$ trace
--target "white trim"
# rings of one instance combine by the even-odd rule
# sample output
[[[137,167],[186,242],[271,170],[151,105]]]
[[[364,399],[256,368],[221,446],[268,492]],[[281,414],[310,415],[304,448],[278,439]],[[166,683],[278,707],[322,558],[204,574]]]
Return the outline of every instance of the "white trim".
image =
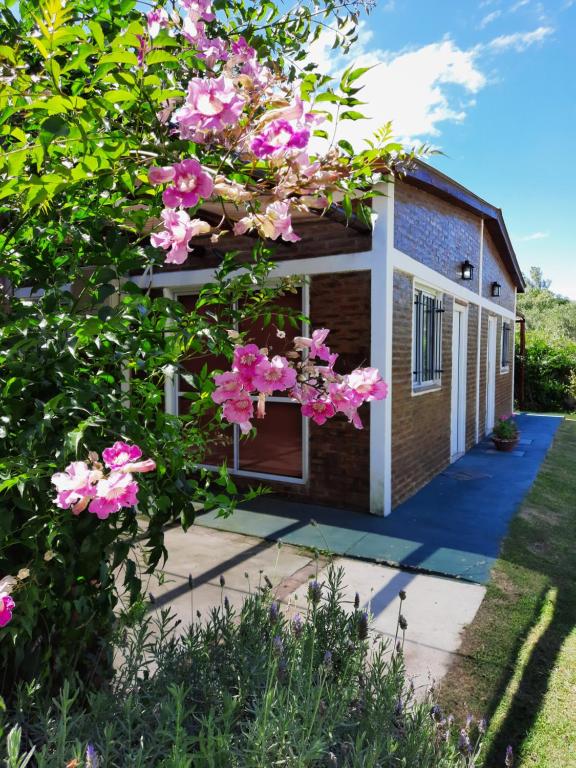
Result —
[[[303,275],[326,274],[337,272],[351,272],[371,270],[376,255],[370,251],[365,252],[297,259],[292,259],[279,262],[270,274],[271,279],[282,277]],[[201,287],[214,280],[216,269],[201,269],[199,270],[180,270],[172,272],[160,272],[146,277],[140,276],[133,276],[130,280],[143,289],[154,288],[173,288],[186,290]],[[230,273],[231,277],[241,274],[244,270],[240,269]]]
[[[394,268],[412,275],[418,280],[429,284],[437,290],[451,295],[466,302],[476,304],[497,314],[514,319],[514,313],[450,279],[446,277],[399,250],[394,248],[392,252]]]
[[[443,391],[441,386],[435,386],[425,387],[423,386],[416,389],[412,389],[411,396],[413,397],[417,397],[431,393]]]
[[[511,367],[511,390],[512,388],[511,397],[511,407],[510,412],[514,412],[515,386],[515,362],[516,340],[516,316],[511,329],[513,342],[512,346]],[[517,289],[515,286],[514,291],[514,306],[515,316],[517,313]]]
[[[466,416],[468,405],[467,401],[468,339],[468,307],[455,301],[453,307],[452,330],[452,358],[450,423],[451,427],[450,446],[450,461],[453,462],[462,456],[466,450]],[[455,357],[454,320],[460,314],[460,333],[458,349],[458,369],[455,371]],[[454,399],[455,388],[460,396],[456,403]],[[455,421],[457,436],[454,431]]]
[[[372,255],[370,260],[371,274],[371,341],[370,364],[378,369],[389,388],[388,395],[384,400],[370,402],[370,513],[377,515],[390,515],[392,504],[392,407],[392,345],[393,301],[393,268],[391,256],[394,234],[394,183],[387,183],[385,196],[374,198],[373,214]]]
[[[178,414],[178,410],[177,387],[178,387],[177,378],[174,374],[174,368],[167,368],[165,375],[164,387],[165,405],[165,411],[169,414],[177,416]],[[163,290],[163,297],[169,299],[175,299],[175,292],[169,288],[165,287]]]
[[[493,430],[496,420],[496,374],[498,363],[497,359],[498,317],[491,314],[488,319],[486,359],[486,397],[485,435],[489,435]],[[490,364],[493,349],[493,362],[492,367]],[[490,414],[491,420],[489,418]]]
[[[478,307],[477,340],[476,380],[475,393],[476,393],[475,414],[475,432],[474,441],[476,445],[480,439],[480,384],[481,362],[482,323],[482,306],[479,302]],[[480,263],[479,272],[479,295],[482,299],[483,285],[482,287],[483,271],[484,247],[484,219],[480,219],[480,254],[479,259]]]

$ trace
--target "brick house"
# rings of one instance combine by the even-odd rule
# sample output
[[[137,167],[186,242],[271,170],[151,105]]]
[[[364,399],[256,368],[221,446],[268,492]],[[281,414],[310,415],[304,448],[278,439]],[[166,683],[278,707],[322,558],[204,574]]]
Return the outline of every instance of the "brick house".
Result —
[[[372,232],[356,221],[348,224],[339,217],[304,216],[293,223],[302,240],[295,244],[281,242],[274,255],[277,276],[301,275],[301,289],[287,301],[309,316],[313,327],[331,328],[329,344],[340,356],[343,371],[362,364],[377,366],[390,386],[389,398],[361,409],[365,428],[357,431],[339,416],[320,427],[301,417],[298,405],[285,398],[271,398],[255,439],[242,441],[236,433],[224,453],[231,471],[247,481],[261,481],[286,496],[334,506],[387,514],[491,431],[497,416],[513,409],[515,294],[524,290],[524,282],[500,211],[427,164],[419,163],[401,179],[385,185],[385,196],[374,198],[374,227]],[[209,279],[220,257],[207,238],[182,267],[164,269],[139,281],[186,303],[198,288]],[[166,407],[176,414],[182,405],[177,377],[166,385]],[[250,254],[252,238],[234,238],[229,247]],[[261,329],[253,332],[257,342],[268,343]],[[220,242],[220,252],[229,244]]]

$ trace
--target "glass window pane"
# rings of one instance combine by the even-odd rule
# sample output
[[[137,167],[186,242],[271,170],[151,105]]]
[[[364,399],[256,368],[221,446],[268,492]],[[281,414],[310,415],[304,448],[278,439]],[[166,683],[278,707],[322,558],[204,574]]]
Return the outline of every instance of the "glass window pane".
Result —
[[[302,474],[302,420],[299,405],[290,403],[275,403],[267,402],[266,407],[266,415],[264,419],[254,421],[257,431],[256,438],[241,439],[239,446],[239,470],[301,478]]]
[[[202,463],[208,465],[220,465],[225,461],[230,469],[234,469],[234,430],[231,425],[223,429],[217,429],[212,432],[209,445],[203,458]],[[191,401],[187,398],[183,397],[179,397],[178,402],[178,411],[180,416],[184,416],[188,413]],[[197,425],[201,430],[204,425],[208,423],[212,417],[207,415],[197,419],[196,420]]]
[[[295,336],[302,335],[302,328],[294,328],[288,318],[284,316],[284,324],[282,330],[286,335],[284,339],[278,338],[277,333],[279,325],[279,315],[273,315],[270,324],[264,327],[262,317],[253,323],[245,322],[240,324],[240,330],[247,333],[247,340],[256,344],[260,347],[268,347],[270,353],[283,355],[292,349],[292,341]],[[297,312],[302,312],[302,292],[300,288],[294,294],[290,293],[276,298],[273,304]]]

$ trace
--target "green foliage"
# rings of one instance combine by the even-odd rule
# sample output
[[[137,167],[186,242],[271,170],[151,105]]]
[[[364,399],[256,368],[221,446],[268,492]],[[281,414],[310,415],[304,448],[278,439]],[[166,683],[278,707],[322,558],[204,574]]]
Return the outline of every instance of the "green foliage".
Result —
[[[507,418],[500,416],[493,430],[493,435],[497,438],[504,440],[514,440],[518,435],[518,428],[516,423],[511,416]]]
[[[165,414],[163,388],[186,358],[231,357],[232,343],[227,333],[243,319],[253,321],[274,311],[269,304],[284,286],[271,287],[266,281],[271,268],[270,253],[259,245],[241,275],[232,255],[224,257],[213,283],[203,287],[193,311],[131,279],[132,274],[151,275],[164,257],[149,245],[150,228],[162,207],[160,191],[146,183],[148,165],[175,162],[195,152],[195,144],[177,139],[157,115],[169,99],[182,97],[189,77],[205,70],[205,63],[162,30],[146,57],[145,67],[138,66],[139,35],[143,33],[142,13],[134,0],[21,0],[18,5],[6,0],[0,6],[0,322],[0,574],[17,577],[14,618],[0,636],[0,690],[10,696],[16,680],[37,678],[50,691],[73,671],[102,683],[111,670],[110,641],[118,599],[115,583],[121,574],[129,602],[138,599],[140,583],[131,551],[136,537],[143,537],[149,572],[166,556],[161,530],[170,522],[193,523],[195,509],[220,508],[225,514],[234,507],[236,489],[225,468],[215,474],[199,469],[209,441],[222,429],[209,399],[213,386],[209,371],[187,377],[189,412],[178,417]],[[277,73],[292,81],[311,43],[328,23],[335,25],[335,44],[347,45],[354,41],[357,10],[336,2],[304,2],[286,13],[280,4],[218,0],[217,33],[228,39],[242,33]],[[128,509],[102,522],[87,514],[75,515],[54,505],[50,478],[53,473],[120,438],[138,443],[158,464],[157,472],[141,480],[139,519]],[[359,71],[347,71],[339,89],[307,64],[302,85],[307,94],[323,94],[355,120]],[[233,153],[207,149],[202,162],[235,180],[250,172]],[[353,156],[349,193],[357,183],[367,191],[373,178],[371,162],[383,153]]]
[[[552,339],[539,333],[528,333],[526,339],[526,353],[524,361],[525,375],[525,407],[530,410],[543,411],[573,411],[576,407],[576,342],[563,339]],[[517,369],[521,364],[520,353],[517,344]]]
[[[529,331],[535,331],[554,341],[564,339],[576,342],[576,302],[569,299],[550,290],[550,281],[544,278],[541,269],[532,267],[530,278],[527,278],[527,289],[525,293],[518,296],[518,309],[526,319],[526,326]]]
[[[66,684],[52,703],[28,690],[17,710],[17,728],[22,726],[30,741],[22,749],[36,748],[36,764],[41,768],[70,764],[88,766],[87,745],[96,751],[101,765],[236,768],[267,768],[277,764],[291,768],[409,766],[424,768],[471,768],[477,763],[478,743],[464,756],[446,737],[451,728],[428,698],[416,702],[413,688],[406,685],[402,649],[392,651],[381,641],[374,646],[361,629],[364,615],[357,609],[344,609],[341,570],[330,569],[322,601],[310,600],[300,628],[278,609],[266,588],[259,589],[243,603],[239,615],[228,605],[224,591],[222,606],[177,637],[173,619],[163,612],[158,623],[146,618],[126,633],[118,650],[123,660],[109,689],[91,692]]]

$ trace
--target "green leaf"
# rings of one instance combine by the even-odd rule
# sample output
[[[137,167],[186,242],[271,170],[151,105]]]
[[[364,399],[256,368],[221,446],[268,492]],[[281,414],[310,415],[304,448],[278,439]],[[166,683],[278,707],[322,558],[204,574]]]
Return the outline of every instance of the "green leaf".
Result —
[[[104,49],[105,43],[104,35],[101,27],[99,23],[93,20],[92,20],[87,23],[92,33],[94,39],[96,43],[101,50]]]
[[[138,60],[136,54],[125,50],[119,50],[103,55],[100,60],[100,64],[114,63],[119,64],[127,64],[131,66],[138,66]]]
[[[172,54],[166,51],[162,50],[152,50],[146,57],[146,64],[151,65],[161,63],[178,63],[178,58]]]

